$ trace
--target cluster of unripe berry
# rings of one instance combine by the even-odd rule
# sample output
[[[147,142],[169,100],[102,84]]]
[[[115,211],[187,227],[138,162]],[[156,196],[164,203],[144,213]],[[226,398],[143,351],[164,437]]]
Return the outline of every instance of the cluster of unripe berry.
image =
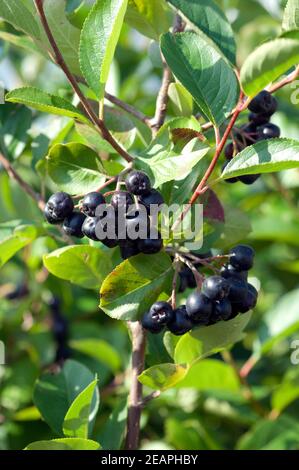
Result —
[[[202,286],[201,292],[198,290],[194,292],[187,298],[186,305],[173,309],[169,303],[165,302],[156,302],[144,316],[142,320],[142,324],[144,328],[152,333],[160,333],[166,328],[173,334],[178,336],[183,335],[195,327],[212,325],[220,321],[227,321],[235,317],[240,313],[245,313],[254,308],[257,302],[258,293],[254,286],[247,282],[248,276],[248,271],[252,268],[254,260],[254,251],[251,247],[244,245],[238,245],[230,251],[229,263],[223,266],[221,270],[220,275],[216,275],[206,278]]]
[[[109,248],[120,246],[122,258],[126,259],[139,253],[150,254],[158,253],[163,248],[163,240],[158,232],[156,237],[151,236],[151,222],[150,211],[152,206],[159,207],[164,203],[162,195],[156,190],[152,188],[149,177],[141,171],[131,171],[125,180],[126,191],[114,191],[108,204],[104,195],[98,192],[92,192],[86,195],[80,205],[81,212],[74,210],[74,203],[70,195],[63,192],[58,192],[51,196],[46,205],[44,213],[47,220],[50,224],[61,224],[64,231],[67,235],[79,238],[87,237],[92,240],[101,242]],[[123,216],[124,237],[118,238],[119,216],[120,211]],[[142,226],[146,230],[145,237],[133,237],[129,234],[138,231]],[[115,228],[111,236],[111,227]],[[101,234],[99,238],[99,228]]]
[[[224,152],[225,154],[226,161],[223,167],[223,171],[232,158],[247,147],[259,141],[280,137],[280,128],[274,124],[270,122],[271,116],[276,112],[278,105],[277,101],[268,91],[264,90],[257,95],[251,102],[248,107],[251,112],[249,115],[249,123],[241,127],[235,134],[235,141],[227,145]],[[228,179],[225,181],[229,183],[235,183],[239,181],[247,185],[253,184],[260,176],[260,174],[255,174],[253,175],[245,175]]]

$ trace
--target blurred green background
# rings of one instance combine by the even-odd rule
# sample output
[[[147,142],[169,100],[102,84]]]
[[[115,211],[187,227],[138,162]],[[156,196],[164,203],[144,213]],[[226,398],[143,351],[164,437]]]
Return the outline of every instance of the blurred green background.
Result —
[[[222,184],[215,189],[226,209],[227,235],[232,246],[236,237],[253,245],[257,252],[256,261],[250,280],[260,291],[259,301],[243,341],[234,346],[231,351],[239,368],[253,355],[258,360],[248,379],[254,399],[259,403],[259,409],[240,392],[213,380],[213,363],[206,373],[204,390],[200,383],[194,388],[168,391],[148,404],[143,414],[141,447],[145,449],[299,449],[299,365],[291,364],[292,342],[299,339],[299,204],[299,170],[295,170],[275,175],[265,175],[252,186]],[[56,347],[52,330],[51,301],[59,299],[61,312],[69,322],[69,341],[72,358],[77,359],[99,375],[102,398],[94,435],[102,441],[108,439],[107,420],[113,410],[119,417],[118,429],[121,434],[124,426],[124,401],[127,395],[128,379],[125,374],[130,358],[130,344],[126,326],[120,322],[111,320],[98,310],[98,292],[81,288],[47,274],[42,263],[42,255],[62,246],[54,227],[52,236],[43,236],[19,252],[0,270],[0,338],[5,344],[6,364],[0,367],[0,449],[22,449],[31,441],[52,438],[54,434],[40,418],[32,403],[33,384],[40,373],[55,361]],[[67,119],[33,112],[21,106],[6,104],[0,106],[0,141],[23,178],[35,188],[47,194],[54,189],[40,174],[36,165],[47,153],[49,146],[56,141],[83,141],[81,137]],[[124,25],[108,85],[109,91],[149,115],[153,115],[161,78],[161,67],[157,44]],[[237,37],[239,64],[259,44],[277,35],[281,22],[281,9],[286,1],[223,0],[218,2],[227,13]],[[27,84],[64,96],[72,97],[70,89],[58,68],[37,54],[20,49],[0,39],[0,79],[7,90]],[[0,224],[19,219],[42,228],[44,220],[35,205],[7,175],[0,165]],[[277,93],[280,109],[272,120],[282,128],[282,137],[299,138],[299,82]],[[101,340],[112,349],[98,358],[80,352],[80,340]],[[147,366],[163,361],[166,353],[160,339],[150,338],[148,346]],[[135,138],[134,153],[148,136],[142,128]],[[68,13],[74,22],[73,11],[81,2],[68,0]],[[0,27],[2,32],[19,34],[5,22]],[[169,118],[176,115],[176,108],[171,102],[168,109]],[[0,225],[0,242],[7,234],[7,227]],[[21,298],[12,298],[18,289]],[[5,249],[0,243],[0,259]]]

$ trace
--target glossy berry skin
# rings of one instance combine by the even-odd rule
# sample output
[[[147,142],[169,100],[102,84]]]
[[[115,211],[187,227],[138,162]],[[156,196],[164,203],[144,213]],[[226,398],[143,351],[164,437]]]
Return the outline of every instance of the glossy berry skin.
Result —
[[[271,122],[260,127],[258,131],[258,140],[266,140],[274,138],[279,138],[281,134],[280,128]]]
[[[85,215],[91,217],[95,217],[97,207],[102,204],[105,204],[105,200],[104,196],[100,193],[96,192],[91,192],[85,196],[82,202],[82,210]]]
[[[266,113],[270,115],[270,116],[274,114],[276,111],[278,106],[277,101],[268,91],[264,90],[258,94],[251,102],[248,107],[250,111],[257,114]]]
[[[60,223],[73,212],[74,206],[73,200],[67,193],[63,192],[58,192],[53,194],[48,201],[46,206],[45,213],[47,220],[52,220],[56,223]]]
[[[252,185],[254,183],[259,179],[261,175],[259,174],[256,174],[252,175],[247,175],[239,176],[239,181],[243,183],[244,184],[248,185]]]
[[[189,317],[185,306],[182,306],[174,310],[173,319],[169,322],[167,326],[170,332],[175,335],[179,336],[183,335],[192,329],[193,325],[193,324]]]
[[[249,121],[253,123],[257,126],[261,126],[270,122],[271,114],[263,113],[258,114],[254,113],[250,113],[249,116]]]
[[[251,269],[253,267],[255,252],[250,246],[244,245],[239,245],[230,250],[230,264],[236,268],[238,270],[243,271],[247,271]]]
[[[133,194],[139,196],[145,195],[149,193],[151,189],[151,183],[149,178],[144,172],[138,171],[133,171],[127,176],[126,181],[126,186],[128,191]]]
[[[245,281],[247,281],[248,277],[248,271],[240,271],[230,264],[227,264],[222,267],[220,272],[222,277],[226,278],[227,279],[233,277],[235,277],[243,279]]]
[[[142,321],[142,327],[146,330],[153,334],[158,334],[162,332],[164,329],[166,327],[162,324],[158,323],[154,320],[153,319],[149,311],[143,316]]]
[[[145,254],[154,254],[158,253],[162,250],[163,244],[162,238],[154,239],[146,238],[148,239],[143,239],[138,241],[138,247],[140,251],[141,252]]]
[[[203,289],[202,287],[203,292],[209,299],[213,301],[216,300],[221,300],[226,297],[228,296],[230,287],[229,283],[227,280],[220,276],[211,276],[206,279],[203,284]]]
[[[63,219],[57,218],[54,216],[53,217],[53,213],[49,207],[47,203],[44,210],[44,216],[48,223],[52,225],[57,225],[62,223],[63,221]]]
[[[134,200],[133,195],[126,191],[116,191],[112,196],[110,202],[111,206],[116,210],[122,210],[126,211],[128,208],[134,204]]]
[[[82,227],[86,217],[85,215],[79,212],[74,212],[64,220],[63,227],[64,232],[68,235],[71,236],[78,238],[82,238],[85,236],[84,235],[82,231]]]
[[[229,178],[225,180],[225,182],[233,184],[238,182],[239,181],[238,177],[232,177],[234,178]],[[229,162],[228,160],[227,163],[226,161],[222,167],[222,172],[224,171]]]
[[[254,286],[250,284],[248,284],[248,290],[246,300],[239,305],[239,312],[241,313],[245,313],[255,308],[257,303],[258,295],[258,293]]]
[[[143,211],[133,210],[130,214],[128,213],[125,221],[127,234],[127,239],[134,241],[139,240],[145,236],[149,232],[150,226],[150,220],[146,212],[147,211]]]
[[[188,298],[186,302],[186,307],[187,313],[192,322],[197,325],[208,325],[213,308],[213,304],[211,300],[203,294],[199,292],[193,292]]]
[[[246,281],[236,277],[231,277],[226,280],[229,282],[230,288],[228,299],[229,300],[233,303],[235,302],[239,303],[245,301],[247,297],[248,290],[248,286]]]
[[[172,319],[173,321],[174,314],[173,310],[170,304],[166,302],[160,301],[154,303],[151,307],[149,311],[149,313],[152,319],[157,323],[164,326],[168,324]]]
[[[138,197],[138,202],[146,207],[148,211],[150,211],[151,205],[158,206],[158,207],[164,204],[164,199],[160,192],[154,189],[152,189],[149,193]]]
[[[98,239],[96,235],[96,226],[99,221],[99,219],[95,217],[87,217],[84,222],[82,227],[82,231],[85,236],[90,239],[96,241],[98,241]]]
[[[227,299],[224,299],[220,301],[215,301],[213,307],[213,311],[211,317],[211,323],[215,323],[219,321],[227,321],[231,318],[232,312],[232,306],[231,302]]]

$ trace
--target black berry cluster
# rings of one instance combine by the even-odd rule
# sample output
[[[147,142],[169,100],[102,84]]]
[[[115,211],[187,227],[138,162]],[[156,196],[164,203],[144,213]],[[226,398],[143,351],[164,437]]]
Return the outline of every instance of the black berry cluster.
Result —
[[[187,299],[186,304],[173,310],[169,303],[165,302],[156,302],[144,316],[142,322],[144,328],[153,333],[160,333],[166,328],[172,333],[179,336],[184,334],[195,327],[212,325],[220,321],[227,321],[254,308],[257,302],[258,294],[257,290],[252,285],[247,282],[248,274],[248,270],[252,269],[255,253],[251,247],[244,245],[239,245],[230,251],[229,263],[223,266],[221,270],[220,275],[216,275],[206,278],[203,284],[201,292],[195,290]]]
[[[249,105],[250,114],[249,115],[249,122],[236,131],[234,142],[227,145],[224,151],[226,161],[223,167],[223,171],[232,158],[247,147],[259,141],[280,137],[280,128],[274,124],[270,122],[271,116],[276,112],[278,105],[277,100],[267,91],[265,90],[261,92],[253,99]],[[252,175],[245,175],[228,179],[225,181],[231,183],[235,183],[239,181],[247,185],[253,184],[260,176],[260,174],[256,174]]]
[[[62,224],[63,230],[67,235],[79,238],[86,237],[95,241],[100,241],[109,248],[120,246],[122,258],[126,259],[139,253],[150,254],[158,253],[163,248],[163,240],[158,232],[156,237],[151,236],[151,222],[150,211],[152,204],[157,208],[164,203],[162,195],[156,190],[152,188],[149,177],[141,171],[131,171],[125,180],[126,191],[117,190],[113,192],[109,203],[100,192],[92,192],[85,196],[80,206],[81,211],[74,210],[74,204],[71,196],[63,192],[59,192],[52,195],[46,205],[44,213],[47,220],[50,224]],[[125,230],[124,236],[118,237],[118,214],[120,210],[124,217],[124,222],[123,226]],[[130,236],[130,229],[138,231],[139,227],[144,227],[145,236],[134,238]],[[103,235],[99,239],[97,230],[99,226]],[[103,209],[100,216],[96,215],[100,205]],[[111,237],[111,226],[115,228]]]
[[[196,281],[194,275],[192,271],[188,266],[184,266],[183,269],[180,270],[179,275],[180,280],[179,287],[179,293],[183,293],[188,288],[193,289],[197,287]],[[207,258],[212,257],[212,252],[210,252],[203,254],[199,254],[191,252],[195,257],[196,255],[199,259],[203,259]],[[196,260],[193,264],[195,268],[202,266],[202,264],[200,261],[196,262]]]

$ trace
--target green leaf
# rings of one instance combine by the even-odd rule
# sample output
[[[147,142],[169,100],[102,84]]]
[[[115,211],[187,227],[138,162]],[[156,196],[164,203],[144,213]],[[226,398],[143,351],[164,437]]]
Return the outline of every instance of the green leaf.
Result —
[[[4,20],[10,23],[18,30],[20,30],[32,37],[39,39],[40,35],[39,27],[37,22],[32,14],[20,0],[1,0],[0,5],[0,17]]]
[[[192,32],[184,32],[186,33],[175,34],[167,33],[162,36],[161,41],[161,49],[167,63],[174,74],[181,83],[191,94],[198,105],[203,115],[215,124],[220,125],[232,111],[238,101],[239,93],[238,81],[233,69],[226,61],[219,52],[201,37]]]
[[[96,247],[85,245],[72,246],[68,246],[57,250],[43,257],[44,264],[50,273],[60,278],[81,286],[88,289],[98,289],[106,276],[110,271],[112,267],[110,258],[108,253]]]
[[[79,49],[80,33],[80,29],[73,26],[68,19],[65,9],[66,5],[66,0],[44,0],[44,10],[52,33],[65,61],[72,72],[77,75],[81,75],[78,53]],[[41,25],[43,44],[47,46],[48,50],[52,52],[52,48],[49,43]]]
[[[105,123],[108,129],[115,139],[124,149],[128,150],[133,144],[135,140],[137,132],[135,125],[126,113],[107,106],[105,106],[104,111]],[[108,153],[116,153],[115,149],[105,140],[101,136],[93,127],[80,123],[76,123],[76,130],[86,141],[92,147],[99,152],[104,151]]]
[[[198,328],[180,338],[175,348],[174,357],[175,361],[180,363],[188,360],[189,364],[218,352],[239,341],[243,338],[243,332],[250,320],[251,316],[251,312],[241,315],[239,315],[235,318],[226,322],[221,322],[211,326]]]
[[[57,144],[52,147],[46,159],[47,171],[49,176],[59,189],[67,192],[72,195],[85,194],[89,192],[94,191],[105,181],[105,171],[101,161],[96,152],[86,145],[79,143],[71,143],[67,144]]]
[[[143,35],[155,40],[159,39],[160,34],[167,32],[172,24],[172,15],[165,0],[129,0],[129,2],[125,20],[129,25],[139,31]]]
[[[15,46],[25,49],[27,52],[32,53],[40,53],[44,55],[46,55],[45,51],[41,50],[30,38],[24,35],[20,35],[9,33],[5,31],[0,31],[0,39],[9,43]]]
[[[280,413],[286,408],[293,402],[299,398],[299,376],[297,368],[293,368],[288,371],[283,379],[282,383],[274,390],[271,401],[272,408]]]
[[[201,142],[198,138],[194,138],[179,152],[175,150],[171,144],[167,147],[161,150],[160,146],[152,146],[150,150],[144,156],[141,156],[136,159],[136,163],[152,177],[154,187],[158,187],[166,182],[174,180],[183,180],[189,175],[193,167],[207,154],[210,149],[209,145],[205,142]]]
[[[214,247],[223,249],[230,248],[234,245],[243,240],[249,235],[252,230],[251,222],[249,218],[247,213],[234,206],[225,206],[225,222],[222,228],[223,228],[220,239],[214,243]]]
[[[203,391],[208,390],[227,390],[235,392],[240,389],[240,383],[236,373],[231,366],[218,360],[210,359],[205,359],[191,366],[185,377],[176,385],[176,388],[192,388]]]
[[[185,116],[187,117],[192,115],[193,109],[193,100],[191,94],[179,83],[171,83],[168,90],[168,95],[174,107],[175,113],[178,116]]]
[[[60,450],[89,450],[87,451],[96,450],[100,450],[101,448],[100,444],[92,440],[76,438],[64,438],[60,439],[55,439],[46,441],[37,441],[30,444],[24,449],[33,451],[36,450],[40,451],[45,450],[55,451]]]
[[[32,87],[24,87],[22,88],[16,89],[8,93],[5,98],[7,102],[17,103],[21,103],[25,105],[38,110],[42,112],[74,118],[86,123],[88,120],[78,109],[65,99],[58,96],[52,95],[36,88]]]
[[[297,289],[290,292],[283,296],[263,317],[263,323],[259,330],[259,338],[255,345],[255,351],[257,355],[266,354],[271,350],[274,344],[299,330],[298,308],[297,307],[299,300],[299,290]]]
[[[77,396],[70,406],[65,416],[63,424],[63,432],[66,437],[73,437],[87,439],[89,434],[89,426],[90,422],[94,419],[98,410],[99,402],[98,397],[95,392],[98,380],[94,380]],[[96,405],[92,408],[92,402],[95,395]]]
[[[264,44],[252,52],[248,57],[241,68],[240,77],[242,87],[244,91],[249,97],[253,97],[291,68],[299,62],[299,40],[284,38],[279,38]]]
[[[32,225],[23,225],[17,221],[10,221],[0,225],[0,268],[20,250],[31,243],[36,239],[39,234],[39,230],[36,226]]]
[[[156,390],[160,390],[163,391],[173,387],[185,377],[188,371],[187,366],[169,363],[170,364],[162,364],[156,365],[147,369],[140,375],[139,374],[138,380],[144,385]]]
[[[0,149],[2,146],[2,152],[7,155],[11,159],[17,159],[23,152],[29,140],[29,130],[31,126],[32,118],[32,114],[30,110],[24,106],[7,103],[6,105],[1,107],[0,112]]]
[[[116,349],[107,342],[103,340],[84,338],[85,339],[71,340],[70,343],[71,348],[96,359],[102,363],[106,365],[114,372],[120,369],[121,365],[121,359]]]
[[[63,435],[63,426],[64,418],[69,408],[76,398],[80,395],[82,391],[94,381],[94,375],[84,365],[72,360],[67,360],[60,372],[55,374],[46,373],[41,376],[36,383],[33,394],[33,400],[47,424],[59,435]],[[93,395],[92,412],[93,417],[98,407],[98,389]]]
[[[274,421],[272,420],[260,420],[240,439],[238,446],[238,450],[293,450],[298,449],[298,439],[299,427],[298,422],[288,416],[281,416]]]
[[[80,64],[82,72],[87,82],[99,99],[103,98],[106,84],[108,77],[110,68],[121,30],[127,6],[127,0],[97,0],[89,14],[84,24],[81,35],[80,44]]]
[[[127,419],[127,398],[118,401],[104,426],[102,428],[99,434],[98,439],[101,443],[104,450],[117,450],[121,449],[123,439],[125,434]]]
[[[298,0],[288,0],[284,13],[282,25],[282,29],[283,31],[287,31],[299,29],[299,5]]]
[[[234,64],[236,63],[236,47],[233,30],[228,20],[223,12],[213,0],[168,0],[168,2],[174,6],[184,18],[186,20],[195,28],[195,31],[200,31],[210,38],[219,48],[226,57]]]
[[[221,176],[222,179],[249,174],[254,174],[274,172],[295,168],[299,167],[299,142],[291,139],[271,139],[269,140],[259,142],[245,149],[229,162]]]
[[[113,318],[124,320],[137,320],[158,297],[161,293],[170,288],[172,273],[172,264],[169,256],[162,252],[156,255],[149,256],[143,255],[138,255],[125,261],[115,268],[104,281],[101,288],[101,301],[100,306],[103,311]]]

